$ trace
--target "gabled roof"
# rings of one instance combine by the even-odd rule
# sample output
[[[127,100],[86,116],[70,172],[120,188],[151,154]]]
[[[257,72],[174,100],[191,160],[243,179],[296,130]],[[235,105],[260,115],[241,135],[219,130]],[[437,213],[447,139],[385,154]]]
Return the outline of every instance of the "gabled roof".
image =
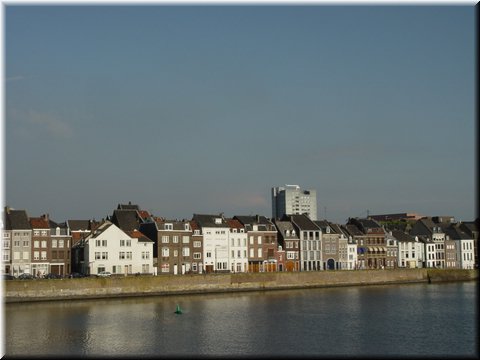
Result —
[[[30,224],[33,230],[34,229],[50,229],[50,225],[48,220],[42,217],[31,217],[30,220]]]
[[[404,232],[399,230],[393,230],[392,232],[392,236],[396,239],[401,242],[414,242],[415,240],[415,238]]]
[[[137,238],[139,242],[154,242],[154,241],[150,239],[145,235],[141,232],[137,230],[134,230],[130,232],[129,231],[128,235],[133,238]]]
[[[276,220],[275,222],[275,226],[276,226],[278,231],[283,239],[295,240],[299,240],[298,231],[293,234],[291,232],[295,230],[292,223],[288,221],[284,221]],[[288,235],[286,235],[286,230],[290,231]]]
[[[113,223],[121,229],[126,232],[128,232],[139,228],[140,221],[136,210],[120,210],[116,209],[118,210],[114,210],[113,217],[112,215],[111,222]]]
[[[193,219],[197,222],[200,227],[228,227],[222,215],[221,214],[217,215],[196,214],[193,214]],[[216,217],[222,219],[220,224],[217,224],[215,221]]]
[[[140,210],[139,206],[134,204],[130,204],[132,203],[130,202],[127,204],[118,204],[117,209],[118,210]]]
[[[448,227],[445,230],[446,235],[448,235],[451,240],[469,240],[473,239],[473,237],[459,228],[453,225]]]
[[[345,232],[339,224],[331,223],[329,223],[334,232],[338,234],[343,235],[346,237],[350,236],[349,235],[346,231]]]
[[[337,233],[336,229],[334,229],[328,221],[324,220],[314,220],[313,222],[321,229],[323,233],[327,233],[326,232],[327,227],[330,227],[330,233]]]
[[[156,218],[156,222],[158,230],[164,230],[165,228],[165,224],[172,224],[173,230],[184,231],[185,231],[185,224],[190,224],[190,221],[185,220],[179,221],[181,220],[170,220],[162,218]]]
[[[91,229],[90,220],[67,220],[67,224],[71,232],[72,231],[91,231]]]
[[[26,212],[25,210],[16,210],[8,209],[5,213],[5,230],[31,230],[31,226]]]
[[[286,215],[285,214],[281,221],[289,220],[302,231],[307,230],[312,230],[317,231],[321,229],[305,214],[299,215],[294,214],[296,215]]]
[[[226,219],[226,224],[227,222],[228,227],[233,228],[240,229],[244,229],[244,226],[239,220],[235,219]]]
[[[365,235],[358,227],[352,224],[348,224],[343,227],[344,228],[345,228],[350,235],[351,236],[361,236]]]

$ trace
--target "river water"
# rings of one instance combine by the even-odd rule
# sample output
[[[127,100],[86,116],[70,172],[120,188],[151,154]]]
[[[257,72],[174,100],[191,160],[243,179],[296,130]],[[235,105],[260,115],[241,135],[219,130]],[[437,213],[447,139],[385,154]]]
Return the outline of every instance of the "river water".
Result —
[[[456,283],[395,285],[253,292],[243,293],[167,296],[116,299],[13,304],[4,304],[4,317],[5,351],[7,356],[35,356],[64,355],[87,356],[214,356],[311,356],[320,357],[343,356],[478,356],[477,309],[476,304],[477,282],[460,282]],[[183,314],[175,314],[176,304],[182,308]]]

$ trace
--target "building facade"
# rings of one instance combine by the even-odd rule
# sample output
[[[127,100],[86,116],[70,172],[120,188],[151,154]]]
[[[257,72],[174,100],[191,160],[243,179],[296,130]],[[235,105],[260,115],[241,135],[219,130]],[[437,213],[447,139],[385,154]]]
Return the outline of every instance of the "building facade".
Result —
[[[316,190],[312,189],[306,190],[301,189],[299,185],[286,185],[283,187],[272,187],[272,219],[280,219],[285,215],[296,215],[305,214],[312,220],[317,220],[317,201]]]

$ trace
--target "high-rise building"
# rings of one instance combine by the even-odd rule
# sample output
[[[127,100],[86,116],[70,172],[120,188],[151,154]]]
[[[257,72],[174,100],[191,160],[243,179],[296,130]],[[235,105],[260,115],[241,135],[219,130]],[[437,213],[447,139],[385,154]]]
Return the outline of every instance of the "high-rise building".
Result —
[[[305,214],[312,220],[317,220],[317,207],[316,190],[311,189],[309,190],[303,190],[297,185],[286,185],[283,187],[272,187],[272,219],[281,219],[286,214],[288,215]]]

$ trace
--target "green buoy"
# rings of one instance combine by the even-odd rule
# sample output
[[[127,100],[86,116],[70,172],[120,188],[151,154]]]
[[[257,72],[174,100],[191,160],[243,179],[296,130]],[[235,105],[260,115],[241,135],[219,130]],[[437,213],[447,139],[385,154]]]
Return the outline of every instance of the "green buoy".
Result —
[[[177,304],[175,312],[177,314],[182,314],[182,311],[179,305]]]

